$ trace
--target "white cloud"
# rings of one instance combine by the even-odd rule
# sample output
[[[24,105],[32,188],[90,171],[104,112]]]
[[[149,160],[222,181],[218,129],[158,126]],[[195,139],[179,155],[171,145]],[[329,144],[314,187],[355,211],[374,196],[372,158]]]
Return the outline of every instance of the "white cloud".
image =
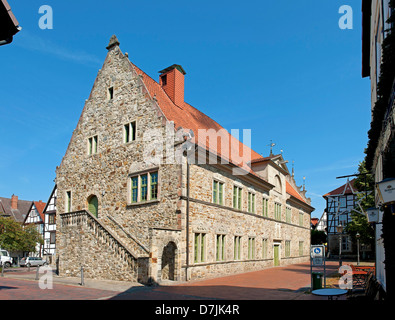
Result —
[[[97,66],[102,64],[102,59],[100,59],[94,55],[87,53],[83,51],[73,50],[61,46],[49,40],[43,38],[31,33],[24,30],[19,36],[18,40],[15,44],[23,48],[30,50],[37,51],[55,56],[61,59],[73,61],[77,63],[94,65]]]

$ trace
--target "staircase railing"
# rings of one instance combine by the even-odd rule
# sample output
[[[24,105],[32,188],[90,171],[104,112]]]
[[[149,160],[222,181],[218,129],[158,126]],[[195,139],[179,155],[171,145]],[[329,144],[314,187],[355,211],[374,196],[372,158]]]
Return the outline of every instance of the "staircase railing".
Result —
[[[99,220],[86,210],[79,211],[60,214],[61,222],[61,227],[70,227],[75,226],[84,227],[94,235],[100,242],[108,247],[119,257],[130,266],[132,270],[137,276],[137,280],[141,282],[147,282],[148,271],[144,266],[144,260],[148,259],[148,257],[139,257],[128,249],[126,245],[114,234],[103,225]]]

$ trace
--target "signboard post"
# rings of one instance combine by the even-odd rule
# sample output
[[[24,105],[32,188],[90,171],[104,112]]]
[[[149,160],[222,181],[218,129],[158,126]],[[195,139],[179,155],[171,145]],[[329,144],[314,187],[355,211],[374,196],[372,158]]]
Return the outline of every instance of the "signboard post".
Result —
[[[312,282],[312,274],[313,267],[323,267],[324,285],[324,289],[326,286],[326,281],[325,254],[325,246],[323,245],[311,245],[310,256],[310,266],[311,282]],[[313,287],[312,283],[311,284],[311,287]]]

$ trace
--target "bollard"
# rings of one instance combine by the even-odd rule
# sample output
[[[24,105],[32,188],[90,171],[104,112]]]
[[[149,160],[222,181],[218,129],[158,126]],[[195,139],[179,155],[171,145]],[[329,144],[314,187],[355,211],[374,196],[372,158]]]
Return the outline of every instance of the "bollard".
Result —
[[[35,280],[39,280],[39,268],[41,267],[37,266],[36,271],[36,275]]]
[[[4,277],[4,268],[2,264],[3,263],[0,263],[1,271],[1,276]]]
[[[84,273],[83,266],[81,266],[81,281],[80,285],[83,286],[84,286]]]

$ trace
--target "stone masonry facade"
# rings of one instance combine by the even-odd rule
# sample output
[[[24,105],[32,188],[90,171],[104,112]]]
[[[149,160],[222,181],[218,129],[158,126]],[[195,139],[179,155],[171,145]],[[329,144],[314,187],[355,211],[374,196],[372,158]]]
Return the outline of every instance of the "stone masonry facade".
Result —
[[[61,275],[78,276],[82,266],[87,278],[139,281],[145,283],[159,282],[165,280],[189,280],[243,272],[281,265],[308,261],[310,241],[310,214],[313,209],[301,191],[292,197],[287,190],[289,185],[295,190],[300,191],[290,174],[281,162],[281,156],[256,165],[257,175],[234,176],[226,164],[187,164],[186,157],[175,163],[147,161],[147,156],[155,156],[156,146],[166,148],[169,124],[174,126],[173,122],[165,116],[157,97],[153,95],[143,77],[120,49],[118,40],[113,36],[108,47],[108,54],[92,88],[61,164],[57,168],[57,252],[58,268]],[[221,203],[212,201],[215,183],[221,183]],[[235,185],[240,189],[241,205],[236,208],[233,202]],[[253,209],[249,207],[249,194],[254,194]],[[182,154],[182,145],[175,143],[178,154]],[[133,130],[133,138],[128,140],[125,135],[131,135],[128,130]],[[263,213],[264,201],[267,201],[267,214]],[[155,129],[156,135],[146,134]]]

